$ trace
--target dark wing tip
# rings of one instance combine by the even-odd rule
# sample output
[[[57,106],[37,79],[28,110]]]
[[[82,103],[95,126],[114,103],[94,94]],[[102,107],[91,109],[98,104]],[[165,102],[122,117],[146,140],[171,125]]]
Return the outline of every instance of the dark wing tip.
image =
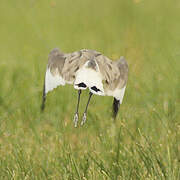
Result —
[[[45,108],[45,103],[43,101],[41,107],[41,112],[43,112]]]
[[[42,113],[44,111],[45,107],[46,96],[45,89],[45,84],[44,82],[43,93],[42,98],[41,111]]]
[[[119,111],[120,103],[120,101],[115,98],[114,97],[113,106],[113,118],[116,119],[118,111]]]

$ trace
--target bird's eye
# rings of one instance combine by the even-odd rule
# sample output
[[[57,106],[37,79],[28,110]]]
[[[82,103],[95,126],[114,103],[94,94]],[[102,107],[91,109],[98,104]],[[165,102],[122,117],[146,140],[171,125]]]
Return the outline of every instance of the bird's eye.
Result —
[[[101,91],[100,89],[99,89],[95,86],[94,86],[90,88],[96,92]]]
[[[86,84],[84,84],[83,82],[75,85],[79,86],[77,87],[81,87],[86,88],[87,87]]]

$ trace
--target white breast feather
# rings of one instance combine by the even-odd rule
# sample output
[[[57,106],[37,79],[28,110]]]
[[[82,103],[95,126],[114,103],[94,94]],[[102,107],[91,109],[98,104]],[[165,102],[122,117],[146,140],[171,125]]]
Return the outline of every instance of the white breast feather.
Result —
[[[51,91],[55,88],[60,85],[64,86],[65,84],[65,80],[58,74],[60,73],[56,73],[56,75],[54,75],[51,73],[49,67],[46,72],[45,79],[45,91],[46,95],[49,91]],[[58,69],[57,70],[58,72]]]

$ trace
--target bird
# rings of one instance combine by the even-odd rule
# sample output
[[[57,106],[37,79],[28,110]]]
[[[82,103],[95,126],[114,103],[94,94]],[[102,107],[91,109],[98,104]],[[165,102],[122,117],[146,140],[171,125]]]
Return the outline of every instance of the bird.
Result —
[[[81,125],[85,124],[87,117],[87,111],[92,95],[108,96],[112,96],[114,98],[112,107],[113,113],[113,118],[116,119],[117,114],[120,108],[120,104],[122,104],[123,99],[126,88],[128,77],[128,66],[127,62],[123,56],[120,59],[113,61],[108,58],[101,53],[94,50],[88,49],[84,49],[70,53],[66,53],[62,52],[59,48],[54,48],[49,54],[48,59],[48,63],[46,69],[45,75],[41,109],[43,111],[45,107],[45,103],[47,94],[54,89],[59,86],[63,86],[66,84],[72,84],[74,88],[78,91],[78,96],[76,109],[73,121],[74,121],[74,126],[77,127],[79,118],[79,111],[80,97],[83,90],[89,89],[89,95],[87,103],[82,118]]]

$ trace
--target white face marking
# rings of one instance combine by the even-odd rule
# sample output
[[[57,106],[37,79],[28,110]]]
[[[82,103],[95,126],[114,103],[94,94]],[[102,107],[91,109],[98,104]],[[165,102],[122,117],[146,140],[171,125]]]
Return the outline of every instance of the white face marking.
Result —
[[[125,85],[122,89],[116,89],[113,91],[109,90],[105,93],[109,96],[112,96],[116,98],[118,100],[120,100],[120,104],[122,104],[123,99],[126,87]]]
[[[56,73],[56,75],[52,75],[52,72],[51,74],[49,67],[46,72],[45,79],[45,91],[46,95],[49,91],[51,91],[55,88],[60,85],[64,86],[65,84],[65,80],[58,74],[60,73]]]

